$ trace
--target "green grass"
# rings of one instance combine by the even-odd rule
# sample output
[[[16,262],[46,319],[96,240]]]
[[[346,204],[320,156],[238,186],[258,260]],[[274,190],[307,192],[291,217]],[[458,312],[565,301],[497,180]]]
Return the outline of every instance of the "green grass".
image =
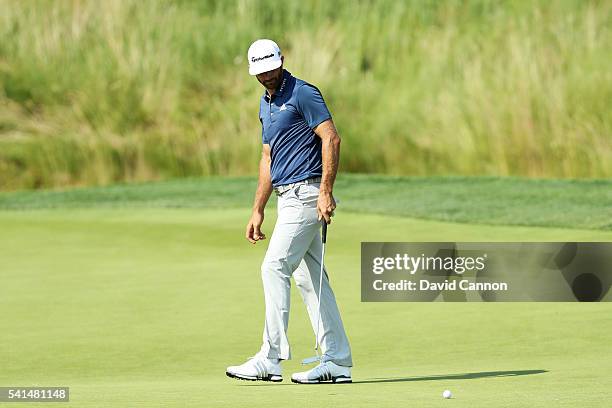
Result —
[[[612,230],[612,180],[539,180],[515,178],[475,177],[398,177],[340,174],[337,180],[334,193],[339,200],[340,209],[344,211],[393,215],[416,218],[479,224],[516,225]],[[0,194],[0,209],[93,208],[151,208],[249,208],[257,182],[253,177],[211,177],[207,178],[117,185],[94,188],[84,188],[55,191],[29,191]],[[270,206],[276,201],[273,194]]]
[[[607,379],[612,373],[610,303],[585,304],[569,303],[360,303],[360,241],[612,241],[612,231],[589,229],[572,211],[581,212],[579,202],[588,202],[592,210],[606,211],[606,182],[551,182],[510,179],[403,179],[404,198],[397,198],[399,178],[342,177],[337,188],[345,197],[361,197],[371,213],[357,213],[349,209],[350,198],[339,209],[330,229],[326,261],[354,353],[354,385],[300,386],[286,382],[291,373],[300,369],[299,359],[312,354],[312,332],[303,306],[293,287],[290,337],[295,360],[284,362],[285,383],[275,384],[241,382],[225,378],[225,366],[240,363],[259,348],[263,319],[263,302],[259,269],[267,244],[250,245],[243,237],[243,228],[251,210],[241,199],[251,200],[253,179],[189,180],[69,191],[2,194],[0,217],[0,310],[4,311],[0,341],[0,386],[53,385],[71,386],[71,403],[53,406],[89,407],[282,406],[387,407],[408,406],[431,407],[603,407],[608,401]],[[418,185],[439,196],[431,201],[432,214],[443,206],[434,202],[447,199],[450,206],[462,203],[461,194],[449,196],[448,191],[487,191],[509,205],[530,209],[514,215],[526,224],[538,213],[546,220],[553,208],[567,216],[566,227],[484,225],[415,219],[388,213],[390,202],[419,201]],[[275,220],[275,210],[269,207],[263,231],[270,233]],[[476,222],[503,221],[492,210]],[[229,205],[224,207],[212,196],[224,191]],[[449,388],[456,396],[450,401],[443,400],[440,393]],[[548,199],[561,191],[561,198],[554,207]],[[367,200],[372,192],[378,194],[378,201]]]
[[[102,9],[96,1],[35,1],[0,0],[0,183],[0,190],[72,185],[84,185],[202,175],[255,174],[260,146],[260,132],[257,111],[261,86],[247,74],[245,54],[249,44],[258,37],[273,37],[286,53],[286,67],[295,74],[320,86],[343,138],[343,171],[413,175],[507,175],[580,178],[612,176],[612,118],[609,112],[612,84],[608,55],[612,54],[611,3],[597,0],[509,1],[474,0],[464,1],[286,1],[281,8],[274,0],[218,1],[150,1],[145,8],[137,0],[109,0]]]
[[[260,343],[264,313],[259,271],[266,245],[251,246],[243,237],[243,225],[249,214],[249,209],[95,209],[0,211],[0,269],[2,273],[0,309],[4,311],[0,341],[0,385],[70,385],[72,403],[58,406],[99,407],[251,406],[432,407],[451,405],[458,407],[602,407],[607,402],[607,383],[612,362],[608,347],[612,339],[609,327],[610,303],[588,304],[530,303],[523,304],[445,303],[360,304],[359,249],[361,240],[523,240],[612,240],[612,232],[542,228],[464,225],[339,211],[330,232],[327,263],[353,348],[355,384],[343,386],[311,386],[254,384],[225,378],[224,368],[254,354]],[[299,359],[312,353],[311,332],[304,308],[294,289],[290,333],[295,359],[284,364],[285,376],[300,368]],[[455,399],[445,402],[440,395],[445,388],[454,391]],[[271,231],[275,212],[271,211],[263,229]]]

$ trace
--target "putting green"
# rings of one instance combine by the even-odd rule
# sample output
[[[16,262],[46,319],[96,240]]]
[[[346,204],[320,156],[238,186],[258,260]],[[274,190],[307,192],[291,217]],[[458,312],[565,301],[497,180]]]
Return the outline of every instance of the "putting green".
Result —
[[[225,366],[240,363],[259,349],[263,320],[263,302],[259,271],[266,244],[250,245],[243,237],[243,227],[249,214],[249,209],[98,209],[68,210],[0,211],[0,308],[2,315],[0,342],[0,386],[70,386],[71,402],[52,406],[89,407],[257,407],[261,406],[340,407],[370,406],[467,407],[593,407],[605,405],[612,367],[611,303],[399,303],[369,304],[360,302],[359,251],[361,241],[389,240],[612,241],[612,231],[467,225],[374,215],[354,214],[339,211],[329,235],[327,265],[354,351],[354,385],[297,386],[288,382],[291,372],[300,369],[299,360],[312,354],[312,333],[300,298],[294,288],[290,331],[294,360],[284,363],[285,382],[278,384],[242,382],[225,377]],[[274,211],[270,210],[263,231],[271,233]],[[453,400],[443,400],[441,394],[446,388],[454,392]]]

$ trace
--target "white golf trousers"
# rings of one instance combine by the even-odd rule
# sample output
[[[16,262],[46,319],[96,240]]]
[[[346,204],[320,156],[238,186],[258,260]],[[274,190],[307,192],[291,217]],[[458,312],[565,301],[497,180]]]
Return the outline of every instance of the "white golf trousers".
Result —
[[[316,334],[317,324],[317,310],[322,248],[320,233],[321,222],[317,220],[317,204],[320,183],[298,184],[278,197],[278,217],[261,269],[265,300],[265,323],[263,335],[263,343],[260,353],[268,358],[291,359],[291,354],[287,334],[290,306],[290,278],[293,276],[308,312],[313,329]],[[324,361],[330,361],[343,366],[352,366],[351,350],[340,315],[333,291],[330,287],[326,268],[321,293],[321,317],[319,331],[319,342]]]

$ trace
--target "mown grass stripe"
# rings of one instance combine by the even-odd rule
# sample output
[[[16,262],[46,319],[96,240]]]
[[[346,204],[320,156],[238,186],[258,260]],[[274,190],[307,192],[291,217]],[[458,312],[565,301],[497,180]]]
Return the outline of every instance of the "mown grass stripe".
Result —
[[[555,180],[487,177],[399,177],[371,175],[340,174],[333,194],[340,200],[337,211],[384,214],[424,219],[479,224],[536,226],[612,230],[612,180]],[[121,184],[104,187],[71,189],[63,191],[31,191],[0,193],[0,210],[14,210],[98,208],[250,208],[256,186],[256,179],[252,177],[209,177],[131,184]],[[275,195],[267,205],[269,210],[275,207]]]

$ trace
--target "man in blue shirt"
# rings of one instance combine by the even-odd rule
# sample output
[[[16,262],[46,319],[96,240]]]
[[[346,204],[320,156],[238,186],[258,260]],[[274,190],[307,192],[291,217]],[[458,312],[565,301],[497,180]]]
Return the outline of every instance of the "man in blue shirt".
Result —
[[[262,125],[262,156],[259,167],[259,179],[252,214],[246,228],[246,237],[252,244],[267,238],[261,229],[264,218],[264,208],[273,190],[278,195],[278,218],[261,269],[265,300],[266,316],[261,350],[243,365],[227,367],[226,374],[230,377],[249,380],[282,381],[281,361],[291,358],[287,332],[290,302],[290,278],[293,276],[307,309],[322,352],[320,364],[311,370],[292,374],[292,381],[298,383],[351,382],[352,357],[350,348],[333,292],[330,286],[325,268],[321,277],[322,247],[320,232],[321,222],[330,223],[336,205],[332,192],[338,166],[340,139],[320,91],[314,86],[293,76],[283,68],[284,59],[278,46],[272,40],[257,40],[248,48],[249,70],[266,89],[260,101],[259,118]]]

